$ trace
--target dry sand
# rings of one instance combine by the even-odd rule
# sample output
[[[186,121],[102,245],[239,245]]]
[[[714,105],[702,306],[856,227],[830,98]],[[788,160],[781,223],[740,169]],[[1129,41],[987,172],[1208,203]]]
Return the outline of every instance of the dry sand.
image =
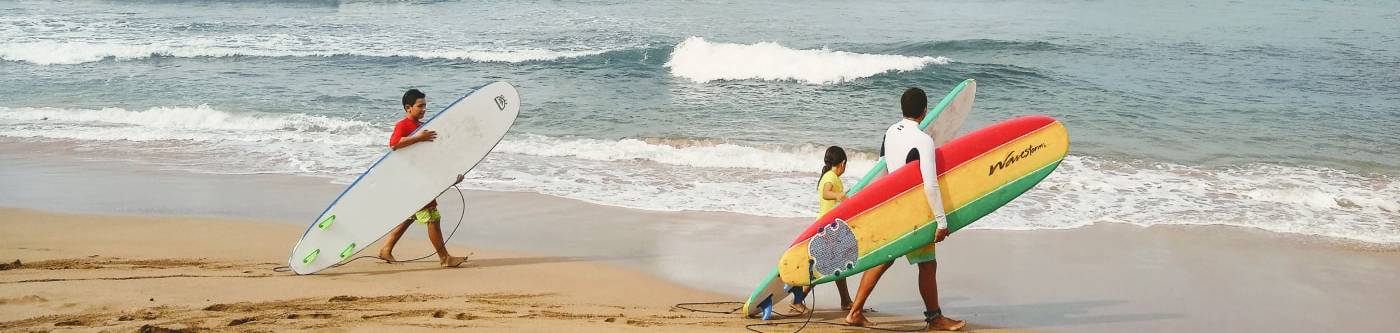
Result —
[[[141,332],[213,330],[218,331],[409,331],[468,328],[483,331],[592,332],[633,331],[687,332],[742,331],[744,325],[756,322],[731,315],[701,313],[672,309],[674,303],[689,300],[733,300],[732,296],[694,290],[593,258],[560,256],[529,256],[478,250],[463,268],[439,269],[434,262],[391,264],[362,260],[309,277],[274,271],[301,229],[290,225],[192,218],[82,215],[0,208],[0,257],[7,262],[0,273],[0,331],[82,331]],[[401,255],[429,251],[424,242],[406,239],[397,252]],[[735,305],[711,305],[700,309],[729,310]],[[819,314],[818,321],[840,315],[830,311]],[[795,325],[768,330],[789,332]],[[453,248],[463,254],[469,249]]]

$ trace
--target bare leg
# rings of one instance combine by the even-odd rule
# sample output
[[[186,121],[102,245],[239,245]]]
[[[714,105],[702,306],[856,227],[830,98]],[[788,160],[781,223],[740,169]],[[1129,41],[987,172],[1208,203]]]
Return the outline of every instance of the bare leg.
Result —
[[[919,272],[918,276],[919,291],[925,305],[927,313],[940,313],[939,315],[933,318],[928,318],[931,330],[950,331],[955,331],[964,327],[966,322],[952,319],[941,315],[941,310],[939,303],[936,276],[936,271],[937,265],[936,261],[931,261],[918,264]]]
[[[845,310],[849,310],[851,308],[852,300],[850,296],[847,284],[844,278],[836,281],[835,283],[839,292],[841,309]]]
[[[937,266],[936,261],[931,261],[918,264],[918,283],[920,294],[927,311],[932,312],[938,312],[942,310],[939,303],[936,277],[936,270]]]
[[[884,273],[894,262],[890,262],[879,266],[874,267],[864,272],[855,300],[851,305],[850,311],[845,319],[847,325],[860,326],[869,326],[875,324],[863,316],[863,308],[867,300],[877,283]]]
[[[457,267],[466,261],[466,257],[451,257],[446,248],[444,239],[442,234],[440,221],[430,221],[428,229],[428,234],[430,241],[433,245],[439,257],[441,266],[446,267]]]
[[[392,255],[392,251],[396,244],[412,223],[412,218],[403,222],[389,233],[379,253],[379,258],[388,262],[394,262],[394,258]]]
[[[807,313],[810,309],[806,307],[806,305],[798,301],[798,297],[794,297],[792,304],[790,306],[790,310],[798,314],[803,314]],[[813,286],[802,287],[802,294],[810,296]]]

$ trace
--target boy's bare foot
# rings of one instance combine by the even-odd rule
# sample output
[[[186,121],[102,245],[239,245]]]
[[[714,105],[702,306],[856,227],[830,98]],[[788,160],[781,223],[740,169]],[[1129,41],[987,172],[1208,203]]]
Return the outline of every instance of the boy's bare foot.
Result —
[[[966,326],[966,322],[961,320],[954,320],[941,315],[929,321],[929,330],[934,331],[958,331]]]
[[[790,306],[790,310],[797,313],[798,314],[806,314],[810,309],[805,306],[805,304],[797,303],[795,304],[791,304]]]
[[[452,268],[457,267],[466,262],[468,258],[466,257],[446,257],[448,258],[441,259],[440,262],[441,267],[448,268]]]
[[[851,313],[845,318],[845,322],[847,325],[859,327],[867,327],[874,326],[877,324],[865,318],[863,314],[857,313]]]
[[[394,263],[395,259],[391,253],[392,249],[381,249],[381,250],[378,256],[379,259],[383,260],[388,263]]]

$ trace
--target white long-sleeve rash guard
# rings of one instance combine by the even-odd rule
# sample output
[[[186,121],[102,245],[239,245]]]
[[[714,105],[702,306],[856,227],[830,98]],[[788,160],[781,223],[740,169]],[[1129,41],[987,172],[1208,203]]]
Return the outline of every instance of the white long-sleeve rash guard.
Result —
[[[937,180],[934,141],[929,135],[918,129],[918,125],[914,120],[904,119],[888,128],[882,145],[881,156],[885,158],[888,173],[892,173],[910,161],[919,160],[926,195],[935,217],[939,229],[947,229],[947,223],[941,199],[941,192]]]

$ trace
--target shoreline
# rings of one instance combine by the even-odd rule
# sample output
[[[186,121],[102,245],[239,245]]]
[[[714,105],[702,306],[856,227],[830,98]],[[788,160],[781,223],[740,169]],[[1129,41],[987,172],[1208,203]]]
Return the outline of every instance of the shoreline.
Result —
[[[0,180],[20,182],[19,191],[0,192],[0,207],[25,208],[53,211],[112,215],[200,217],[309,225],[316,213],[347,186],[326,176],[273,173],[238,174],[216,174],[164,168],[151,168],[147,163],[129,160],[113,155],[72,156],[72,144],[48,143],[35,150],[27,144],[0,141],[0,154],[9,158],[0,164]],[[974,223],[969,230],[1016,232],[1020,231],[1069,230],[1119,225],[1148,229],[1205,228],[1262,232],[1266,236],[1303,244],[1321,244],[1346,248],[1382,251],[1400,251],[1400,243],[1378,243],[1352,238],[1312,233],[1275,231],[1259,227],[1227,224],[1144,224],[1106,221],[1087,225],[1052,229],[983,229]],[[738,212],[706,210],[651,210],[528,191],[475,189],[464,189],[460,191],[474,200],[499,195],[511,196],[524,195],[571,202],[577,204],[653,214],[692,214],[733,220],[778,221],[807,225],[811,218],[754,215]],[[81,188],[81,196],[91,201],[74,206],[62,205],[59,201],[71,199],[72,191],[57,191],[62,188]],[[129,189],[153,186],[162,193],[134,193],[142,196],[132,197]],[[440,202],[456,201],[450,188],[439,197]],[[193,192],[198,198],[184,198],[175,192]],[[268,192],[289,194],[273,198],[263,196]],[[209,201],[215,201],[231,205],[211,205]]]

